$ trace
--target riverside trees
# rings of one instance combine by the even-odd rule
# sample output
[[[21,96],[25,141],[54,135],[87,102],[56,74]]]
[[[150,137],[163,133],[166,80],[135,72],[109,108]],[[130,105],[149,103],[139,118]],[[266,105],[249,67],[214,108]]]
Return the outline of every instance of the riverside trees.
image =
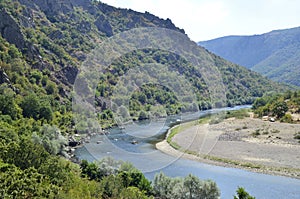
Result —
[[[181,199],[187,199],[185,198],[194,199],[199,198],[212,199],[216,199],[220,197],[220,192],[215,182],[208,180],[205,181],[201,180],[197,177],[190,174],[184,178],[171,178],[162,173],[160,173],[155,176],[153,183],[153,189],[154,195],[160,198],[165,199],[174,199],[172,198]]]
[[[261,117],[265,115],[273,116],[280,120],[280,121],[285,122],[291,123],[294,122],[291,117],[292,117],[291,114],[296,113],[300,113],[300,98],[299,91],[290,92],[292,91],[288,91],[282,94],[270,94],[266,95],[261,98],[256,99],[254,103],[252,108],[257,115]]]

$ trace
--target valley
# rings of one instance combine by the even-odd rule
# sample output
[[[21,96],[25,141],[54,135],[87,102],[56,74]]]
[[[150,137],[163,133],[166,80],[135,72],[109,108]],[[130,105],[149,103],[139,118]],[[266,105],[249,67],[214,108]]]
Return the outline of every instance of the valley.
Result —
[[[138,12],[131,9],[114,7],[96,0],[0,0],[0,198],[57,198],[61,199],[78,198],[168,199],[179,198],[231,198],[240,192],[250,197],[248,190],[259,198],[287,197],[296,199],[299,194],[299,131],[300,95],[298,86],[298,28],[272,32],[263,36],[271,39],[256,41],[258,45],[249,45],[262,51],[253,55],[261,65],[251,67],[231,59],[226,60],[208,48],[201,47],[188,36],[184,30],[173,23],[169,18],[164,19],[147,12]],[[250,107],[256,118],[232,119],[231,111]],[[193,122],[191,126],[186,127],[160,143],[169,129],[184,122]],[[229,51],[241,57],[240,51],[248,47],[237,42],[238,48]],[[185,159],[200,154],[204,163]],[[203,123],[203,116],[211,117],[211,125]],[[262,117],[273,118],[276,122],[260,121]],[[166,150],[174,156],[163,153],[155,148],[156,143],[160,150]],[[261,43],[269,44],[267,51]],[[173,148],[184,150],[187,154]],[[260,171],[269,175],[255,172]]]
[[[282,82],[294,85],[299,86],[299,66],[300,62],[299,57],[300,31],[300,27],[290,28],[291,29],[274,30],[265,34],[246,36],[226,36],[221,38],[217,38],[212,40],[199,42],[198,44],[204,47],[210,51],[226,59],[250,69],[259,73],[275,81]]]

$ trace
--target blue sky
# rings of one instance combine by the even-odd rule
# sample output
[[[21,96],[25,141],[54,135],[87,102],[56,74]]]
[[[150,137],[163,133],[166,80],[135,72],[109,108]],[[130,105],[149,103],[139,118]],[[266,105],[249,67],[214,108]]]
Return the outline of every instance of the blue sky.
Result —
[[[117,7],[126,8],[130,8],[137,11],[143,12],[147,11],[160,17],[165,19],[170,18],[176,26],[183,28],[192,40],[197,41],[201,41],[229,35],[249,35],[266,33],[272,30],[290,28],[300,26],[300,0],[100,0],[103,2]]]

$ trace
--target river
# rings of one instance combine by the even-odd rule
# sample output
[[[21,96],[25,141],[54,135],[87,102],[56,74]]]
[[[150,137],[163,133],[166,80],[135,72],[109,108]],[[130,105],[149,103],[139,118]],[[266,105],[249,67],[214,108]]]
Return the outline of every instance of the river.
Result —
[[[244,108],[248,106],[238,106],[238,107],[204,111],[192,114],[171,117],[154,121],[146,121],[127,125],[121,128],[109,129],[110,135],[97,135],[91,138],[90,143],[86,143],[83,147],[77,149],[75,155],[80,159],[85,159],[89,161],[97,160],[109,156],[120,160],[132,162],[135,166],[143,172],[148,179],[152,180],[155,174],[161,171],[170,176],[174,177],[179,176],[183,177],[191,173],[202,179],[210,179],[216,182],[221,191],[221,199],[232,199],[238,186],[242,186],[252,195],[259,199],[300,199],[300,180],[286,177],[261,174],[234,168],[228,168],[206,164],[195,161],[184,159],[180,157],[174,157],[163,153],[157,150],[154,144],[163,139],[166,132],[174,122],[192,120],[208,114],[213,114],[225,110],[232,110]]]

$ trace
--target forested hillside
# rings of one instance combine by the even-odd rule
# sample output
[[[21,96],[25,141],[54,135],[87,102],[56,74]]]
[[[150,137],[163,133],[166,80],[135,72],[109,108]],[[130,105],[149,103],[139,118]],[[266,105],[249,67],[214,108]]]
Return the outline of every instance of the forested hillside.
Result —
[[[299,69],[300,65],[299,54],[300,56],[300,27],[281,30],[275,30],[271,32],[260,35],[246,36],[228,36],[207,41],[199,42],[200,45],[206,48],[210,51],[226,59],[238,64],[246,67],[263,75],[268,77],[274,81],[283,82],[295,85],[300,86],[298,79],[299,79],[300,75]]]
[[[121,163],[108,162],[114,173],[103,173],[99,166],[105,163],[92,164],[82,163],[81,167],[65,159],[72,158],[70,153],[71,149],[68,144],[73,135],[83,131],[75,128],[74,113],[72,109],[73,85],[82,64],[92,50],[106,39],[123,31],[138,27],[162,27],[185,33],[172,23],[170,19],[162,20],[149,13],[139,13],[131,10],[115,8],[97,1],[81,0],[0,0],[0,148],[0,198],[102,198],[146,198],[161,195],[140,172],[127,167],[123,168]],[[95,98],[97,116],[102,126],[107,128],[115,124],[112,111],[104,99],[109,100],[120,76],[130,69],[141,63],[152,63],[169,64],[172,69],[176,70],[189,81],[197,98],[196,106],[202,109],[206,109],[218,106],[229,106],[254,102],[255,97],[261,97],[265,92],[282,90],[286,87],[272,82],[258,74],[224,60],[199,47],[205,54],[204,58],[209,57],[213,60],[209,63],[220,71],[225,87],[227,101],[221,104],[210,99],[208,87],[195,66],[176,55],[165,51],[144,49],[127,54],[114,62],[99,81]],[[135,119],[148,119],[147,112],[153,106],[159,105],[165,109],[167,114],[174,114],[185,108],[170,89],[159,85],[151,84],[145,84],[131,96],[130,109],[130,115]],[[218,197],[218,191],[214,183],[210,182],[205,183],[190,175],[185,180],[194,183],[203,184],[213,190],[214,198]],[[82,128],[91,125],[83,119],[80,124]],[[181,186],[186,181],[182,180],[174,180]],[[176,192],[170,191],[169,195]]]
[[[20,55],[18,60],[23,62],[20,67],[30,70],[21,77],[28,79],[29,84],[39,87],[40,91],[48,89],[43,93],[54,94],[59,104],[68,104],[72,87],[81,64],[92,49],[105,38],[126,30],[137,27],[159,27],[171,29],[184,33],[184,31],[175,27],[169,19],[165,20],[157,18],[149,13],[139,13],[131,10],[119,9],[94,1],[81,1],[77,0],[53,1],[49,2],[40,0],[36,1],[22,0],[18,1],[1,1],[1,20],[0,27],[3,40],[16,47]],[[105,75],[99,84],[97,98],[107,97],[111,94],[119,76],[141,62],[152,63],[167,63],[174,67],[190,81],[196,94],[199,108],[204,109],[214,107],[217,102],[209,100],[209,94],[203,78],[200,73],[195,73],[198,69],[178,57],[167,52],[145,50],[133,52],[130,58],[125,56],[112,65],[117,69],[110,70],[110,75]],[[236,65],[230,63],[207,52],[205,56],[212,57],[212,65],[216,66],[221,73],[226,89],[226,102],[220,106],[250,103],[265,92],[280,89],[279,85],[273,83],[257,74]],[[183,107],[173,100],[168,102],[164,100],[157,100],[151,104],[158,103],[168,105],[170,114],[177,112]],[[150,103],[148,99],[143,101],[137,100],[132,114],[136,117]],[[17,84],[18,79],[11,76],[17,72],[12,68],[2,66],[2,70],[7,74],[12,85]],[[106,115],[99,118],[112,119],[105,117],[111,114],[100,98],[98,104],[100,111],[106,111]],[[37,73],[35,83],[31,73]],[[149,94],[147,98],[160,98]]]

